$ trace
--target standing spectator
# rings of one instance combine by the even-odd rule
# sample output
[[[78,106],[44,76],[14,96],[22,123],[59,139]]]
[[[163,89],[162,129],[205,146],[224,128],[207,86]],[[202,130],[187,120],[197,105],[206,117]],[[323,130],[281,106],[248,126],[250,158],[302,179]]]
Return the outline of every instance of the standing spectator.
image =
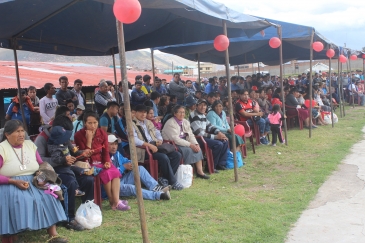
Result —
[[[94,99],[98,115],[101,116],[106,108],[109,101],[114,101],[116,100],[112,98],[108,92],[108,86],[106,82],[104,81],[102,81],[99,85],[99,89],[95,95]]]
[[[46,83],[44,86],[44,91],[46,92],[46,96],[41,99],[39,104],[40,108],[40,114],[43,120],[43,124],[49,124],[56,111],[58,104],[58,102],[56,98],[52,98],[55,93],[55,88],[53,84],[51,83]]]
[[[157,79],[159,78],[155,79],[154,84],[153,91],[160,93],[162,95],[168,94],[167,93],[167,91],[164,85],[162,85],[161,79]]]
[[[196,110],[190,113],[190,118],[191,127],[192,131],[195,136],[203,136],[205,141],[209,147],[212,151],[214,162],[214,170],[226,170],[227,155],[228,145],[228,138],[217,128],[211,124],[209,120],[207,120],[205,113],[207,106],[207,102],[202,99],[197,102],[197,106]],[[199,139],[200,146],[203,146],[202,142]]]
[[[61,76],[59,79],[60,89],[57,91],[56,96],[57,101],[58,99],[58,104],[61,105],[66,105],[66,100],[71,99],[76,107],[78,104],[78,100],[76,94],[70,90],[68,90],[68,83],[69,85],[68,78],[65,76]]]
[[[216,91],[215,83],[215,79],[213,78],[209,78],[209,82],[205,88],[205,93],[208,94],[212,93]]]
[[[186,95],[187,89],[184,84],[180,81],[180,74],[176,73],[174,73],[174,77],[169,86],[170,94],[171,95],[175,95],[177,99],[177,104],[183,104],[184,100]]]
[[[10,104],[6,113],[5,120],[17,120],[22,121],[22,116],[20,106],[19,96],[17,95],[12,99],[12,103]],[[26,94],[26,90],[20,90],[21,97],[23,106],[24,114],[27,125],[28,127],[30,123],[30,116],[33,111],[34,113],[34,107],[30,99]]]
[[[152,88],[150,84],[151,78],[151,76],[149,75],[144,75],[143,78],[143,83],[141,89],[146,95],[148,97],[150,97],[151,91],[152,93]]]
[[[238,83],[237,84],[240,88],[241,90],[244,89],[244,85],[245,84],[244,80],[245,82],[244,77],[240,76],[238,78]]]
[[[118,121],[118,116],[119,104],[115,101],[111,101],[107,103],[107,108],[106,112],[104,112],[100,118],[100,128],[109,134],[114,134],[115,132],[115,127]]]
[[[231,79],[231,91],[237,91],[237,93],[240,89],[240,86],[237,85],[238,80],[237,77],[238,76],[232,76]]]
[[[246,77],[246,81],[244,85],[244,89],[248,89],[247,90],[251,89],[252,85],[252,79],[251,75],[247,75]]]
[[[135,84],[135,89],[132,91],[131,96],[131,103],[132,105],[136,105],[143,104],[147,99],[147,97],[145,93],[141,90],[142,86],[142,82],[140,81],[136,81]]]
[[[28,95],[34,107],[34,112],[31,112],[30,118],[29,135],[39,134],[39,128],[41,125],[41,117],[39,111],[39,99],[36,95],[36,89],[34,86],[30,86],[28,89]]]
[[[228,96],[228,90],[226,85],[227,81],[228,80],[224,77],[220,77],[219,80],[218,92],[222,98],[224,98]]]
[[[81,89],[82,89],[83,81],[79,79],[76,79],[74,82],[74,87],[71,91],[75,93],[78,100],[78,104],[85,106],[86,106],[86,99],[84,94]]]

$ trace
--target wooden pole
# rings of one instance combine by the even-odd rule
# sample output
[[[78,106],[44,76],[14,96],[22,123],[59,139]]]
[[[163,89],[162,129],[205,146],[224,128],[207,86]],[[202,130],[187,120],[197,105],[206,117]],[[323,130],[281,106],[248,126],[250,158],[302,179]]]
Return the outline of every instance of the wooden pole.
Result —
[[[350,85],[351,89],[352,89],[352,76],[351,61],[351,57],[350,59],[351,54],[352,53],[348,52],[348,57],[349,55],[348,62],[349,69],[350,75]],[[352,95],[352,108],[355,108],[354,103],[354,95],[355,95],[353,91],[351,90]]]
[[[237,160],[236,147],[236,142],[234,130],[234,125],[233,106],[231,92],[231,85],[229,67],[229,54],[228,47],[225,53],[225,63],[227,82],[228,96],[229,110],[230,124],[230,128],[232,136],[232,144],[233,148],[231,148],[233,152],[234,164],[234,170],[235,182],[238,182]],[[223,32],[228,38],[227,32],[227,28],[226,21],[222,19],[223,25]]]
[[[21,90],[20,78],[19,71],[17,55],[17,43],[16,39],[13,39],[13,50],[15,66],[16,75],[18,92],[19,101],[21,116],[22,114],[22,119],[25,131],[29,132],[28,131],[28,124],[27,124],[24,112],[22,97]]]
[[[260,63],[259,62],[257,63],[258,67],[258,73],[260,73]]]
[[[339,100],[340,100],[339,105],[340,111],[340,115],[341,119],[343,116],[342,109],[341,105],[342,107],[341,96],[341,83],[342,77],[341,70],[339,58],[338,59],[338,73],[337,84],[338,88],[337,88]],[[339,49],[339,51],[339,57],[341,54]]]
[[[152,77],[153,83],[155,80],[155,71],[154,56],[154,51],[155,50],[151,49],[151,55],[152,69]]]
[[[240,76],[240,74],[239,65],[237,65],[238,76]]]
[[[279,48],[280,69],[280,71],[281,83],[280,83],[282,94],[282,101],[283,105],[282,110],[283,108],[283,114],[286,114],[285,107],[285,99],[283,83],[283,63],[282,46],[283,45],[282,38],[282,28],[279,24],[277,27],[278,36],[281,41],[281,44]],[[288,145],[287,132],[287,128],[286,119],[283,120],[284,126],[285,140],[285,144]]]
[[[309,90],[309,102],[310,100],[309,109],[309,138],[311,138],[312,132],[312,83],[313,85],[312,71],[313,53],[313,49],[312,47],[314,35],[314,29],[312,29],[312,33],[311,36],[309,50],[310,48],[310,65]]]
[[[116,72],[115,59],[114,50],[115,49],[111,48],[112,57],[113,65],[114,74],[115,88],[115,95],[116,101],[119,105],[120,104],[119,99],[119,89],[117,81],[117,76]]]
[[[198,68],[198,81],[199,89],[197,90],[201,90],[201,77],[200,62],[200,55],[201,54],[197,53]]]
[[[334,127],[333,114],[333,108],[332,93],[331,94],[332,86],[331,70],[331,66],[332,62],[331,58],[329,58],[329,75],[328,73],[329,81],[329,92],[330,102],[331,112],[331,116],[332,128]]]
[[[124,35],[123,24],[117,20],[117,28],[118,42],[120,61],[121,74],[123,85],[124,109],[126,119],[127,127],[128,138],[130,146],[130,152],[133,168],[134,179],[137,197],[137,202],[138,204],[140,221],[143,240],[143,243],[149,243],[148,234],[147,223],[146,221],[144,204],[142,194],[140,176],[138,166],[137,154],[136,149],[133,131],[131,112],[129,94],[127,74],[125,52],[125,46]]]

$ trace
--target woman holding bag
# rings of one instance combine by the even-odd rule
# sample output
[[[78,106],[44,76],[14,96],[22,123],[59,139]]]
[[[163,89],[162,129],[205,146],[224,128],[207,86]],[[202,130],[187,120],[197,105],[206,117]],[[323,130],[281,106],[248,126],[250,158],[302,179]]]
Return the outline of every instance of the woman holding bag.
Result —
[[[180,152],[183,156],[184,164],[196,164],[197,176],[198,178],[207,179],[211,178],[203,172],[202,163],[203,156],[199,145],[192,131],[190,126],[190,122],[184,119],[185,113],[185,108],[180,105],[176,105],[173,109],[173,117],[167,120],[162,130],[162,137],[166,140],[170,140],[174,141],[178,148]]]
[[[223,106],[222,101],[218,100],[217,100],[212,104],[212,108],[209,112],[208,111],[207,118],[211,124],[218,128],[221,132],[225,134],[225,136],[229,139],[231,151],[233,147],[232,142],[233,134],[235,135],[236,143],[236,151],[240,151],[240,146],[244,143],[243,138],[233,133],[235,131],[231,131],[229,124],[228,124],[225,111],[223,110]]]

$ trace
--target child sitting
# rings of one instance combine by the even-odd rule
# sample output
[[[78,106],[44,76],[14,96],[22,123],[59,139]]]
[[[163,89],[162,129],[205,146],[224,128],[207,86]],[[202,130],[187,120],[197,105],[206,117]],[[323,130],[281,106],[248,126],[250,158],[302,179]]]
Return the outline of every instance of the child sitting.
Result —
[[[281,121],[285,119],[286,117],[285,115],[283,116],[280,110],[280,108],[279,104],[275,104],[272,109],[272,113],[268,115],[268,117],[270,124],[272,135],[272,146],[276,146],[277,138],[278,137],[279,137],[279,141],[283,144],[285,142],[282,137],[281,130]]]

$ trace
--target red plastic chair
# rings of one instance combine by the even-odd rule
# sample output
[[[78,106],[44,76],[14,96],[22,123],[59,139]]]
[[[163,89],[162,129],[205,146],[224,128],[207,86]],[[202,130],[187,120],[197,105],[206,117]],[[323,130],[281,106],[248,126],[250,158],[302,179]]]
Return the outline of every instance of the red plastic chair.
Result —
[[[94,203],[99,206],[100,210],[102,210],[102,204],[101,187],[101,183],[100,176],[98,175],[94,177]]]
[[[288,130],[293,127],[294,127],[294,122],[295,120],[296,124],[299,124],[299,127],[301,131],[303,128],[303,120],[302,122],[299,118],[299,113],[298,108],[290,106],[285,105],[286,111],[289,109],[296,109],[297,113],[296,115],[290,115],[286,114],[287,118],[286,117],[287,128]]]
[[[214,172],[214,161],[211,149],[208,146],[203,136],[195,136],[198,141],[199,139],[202,143],[203,145],[202,149],[201,147],[203,153],[205,153],[207,161],[208,171],[211,174],[215,173]]]

